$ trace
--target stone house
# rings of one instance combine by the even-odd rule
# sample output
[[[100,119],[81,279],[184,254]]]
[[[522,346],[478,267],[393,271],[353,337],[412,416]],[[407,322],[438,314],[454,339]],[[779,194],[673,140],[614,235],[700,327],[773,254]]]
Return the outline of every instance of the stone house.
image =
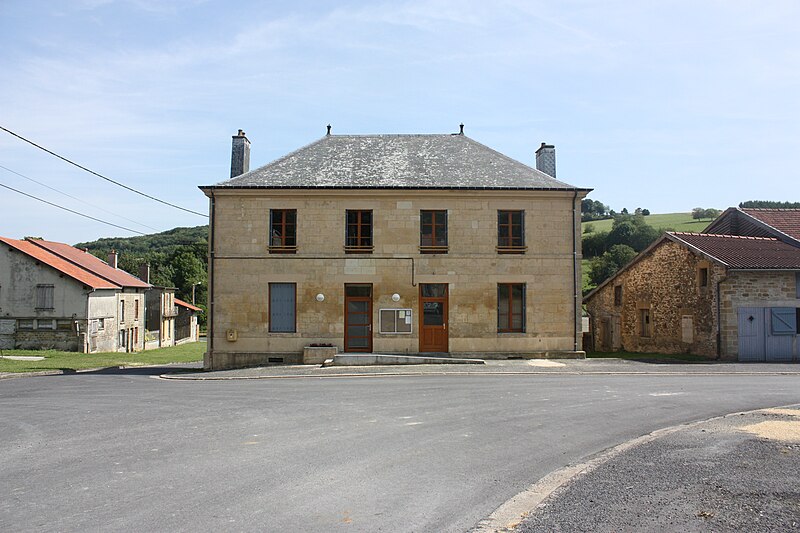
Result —
[[[209,333],[205,367],[214,369],[277,362],[301,362],[304,346],[326,343],[346,352],[473,354],[489,357],[581,356],[580,307],[580,202],[590,190],[555,180],[555,148],[544,144],[536,151],[536,170],[464,136],[463,127],[459,134],[427,135],[331,135],[330,128],[324,137],[256,170],[248,171],[250,142],[241,130],[233,139],[231,180],[200,188],[210,199]]]
[[[144,292],[150,286],[116,267],[116,254],[112,254],[107,263],[86,252],[65,244],[37,239],[19,240],[0,237],[0,349],[59,349],[89,353],[108,351],[138,351],[144,349]]]
[[[798,310],[800,302],[800,249],[774,238],[764,237],[668,232],[584,298],[589,315],[592,344],[597,351],[620,351],[674,354],[687,353],[748,361],[792,361],[798,359]]]
[[[175,319],[175,344],[183,344],[189,342],[195,342],[199,340],[198,313],[202,311],[199,307],[179,299],[175,297],[174,302],[176,307],[177,315]]]

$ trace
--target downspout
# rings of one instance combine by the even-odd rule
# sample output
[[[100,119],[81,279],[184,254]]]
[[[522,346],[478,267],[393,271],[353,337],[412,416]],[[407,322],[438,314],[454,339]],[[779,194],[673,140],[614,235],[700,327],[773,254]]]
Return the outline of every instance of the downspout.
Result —
[[[210,188],[210,213],[209,236],[209,256],[208,289],[207,339],[208,369],[212,369],[213,352],[214,326],[213,322],[214,312],[214,279],[215,239],[215,232],[214,228],[215,218],[215,205],[214,190]]]
[[[575,190],[572,205],[572,220],[573,224],[572,235],[572,247],[573,279],[574,307],[573,311],[574,345],[573,351],[578,351],[578,324],[580,317],[578,310],[578,288],[577,255],[577,242],[576,233],[577,229],[576,224],[576,203],[579,191]]]

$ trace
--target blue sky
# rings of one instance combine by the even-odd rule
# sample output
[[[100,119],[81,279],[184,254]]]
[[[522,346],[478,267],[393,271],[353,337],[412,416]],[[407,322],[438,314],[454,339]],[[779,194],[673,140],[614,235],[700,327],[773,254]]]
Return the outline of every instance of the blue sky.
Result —
[[[321,137],[330,122],[334,133],[448,133],[464,122],[467,135],[531,166],[541,141],[556,144],[559,179],[596,190],[589,196],[617,209],[643,207],[655,213],[688,211],[697,206],[725,208],[749,199],[800,201],[796,171],[800,166],[800,3],[793,1],[524,1],[258,2],[74,0],[70,2],[5,0],[0,5],[0,124],[117,181],[190,209],[206,213],[207,199],[196,187],[228,178],[231,135],[243,128],[252,142],[251,169]],[[206,223],[203,218],[158,204],[113,186],[0,132],[0,165],[82,199],[88,206],[0,168],[0,183],[105,220],[146,233]],[[70,243],[133,233],[86,220],[0,188],[0,235],[15,238],[32,235]]]

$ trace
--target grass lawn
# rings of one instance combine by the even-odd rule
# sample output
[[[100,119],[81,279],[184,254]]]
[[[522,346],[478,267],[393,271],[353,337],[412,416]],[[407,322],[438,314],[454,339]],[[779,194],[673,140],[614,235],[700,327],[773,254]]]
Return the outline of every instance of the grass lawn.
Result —
[[[587,352],[586,358],[611,358],[642,361],[645,362],[669,362],[692,363],[708,363],[715,361],[703,356],[688,354],[665,354],[643,353],[617,352]]]
[[[690,232],[699,232],[706,228],[712,221],[712,219],[693,220],[691,213],[652,214],[644,217],[648,225],[661,229],[670,229],[675,231]],[[610,231],[613,223],[613,219],[586,222],[582,223],[582,232],[588,223],[594,227],[594,232],[606,231]]]
[[[0,372],[29,372],[49,370],[74,370],[103,367],[152,365],[201,361],[206,348],[206,342],[195,342],[178,346],[133,353],[117,353],[113,352],[88,354],[50,350],[3,350],[0,355],[7,356],[39,356],[46,358],[38,361],[20,361],[0,358]]]

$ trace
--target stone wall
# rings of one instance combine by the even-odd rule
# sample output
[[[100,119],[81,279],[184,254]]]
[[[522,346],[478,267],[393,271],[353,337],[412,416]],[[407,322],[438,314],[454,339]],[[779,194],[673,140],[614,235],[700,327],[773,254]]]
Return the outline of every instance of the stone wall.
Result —
[[[304,345],[329,342],[343,351],[344,329],[344,284],[349,283],[371,283],[373,287],[373,351],[384,353],[417,353],[419,349],[419,283],[447,283],[449,287],[449,348],[451,353],[505,354],[574,351],[580,318],[574,307],[574,281],[580,277],[580,227],[573,220],[573,205],[579,208],[580,194],[574,204],[572,192],[424,191],[383,191],[300,191],[245,191],[215,191],[213,282],[213,311],[206,367],[259,363],[271,356],[300,361]],[[526,333],[497,333],[497,283],[526,283]],[[289,282],[297,284],[297,333],[269,333],[268,283]],[[297,209],[297,255],[268,254],[269,209]],[[432,255],[419,253],[420,213],[424,209],[447,209],[449,253]],[[347,255],[344,251],[346,209],[373,209],[373,254]],[[525,255],[501,255],[497,253],[497,209],[525,210]],[[410,308],[413,312],[413,327],[411,335],[379,334],[379,309]],[[577,273],[572,248],[573,237],[578,239]],[[225,333],[233,329],[237,340],[230,342]],[[324,302],[316,301],[316,294],[324,294]],[[400,302],[391,301],[394,293],[400,295]]]
[[[647,353],[690,353],[716,357],[716,282],[724,277],[724,269],[699,257],[673,241],[664,241],[594,294],[586,304],[591,318],[592,340],[597,351],[623,351]],[[642,309],[650,312],[650,336],[641,336]],[[708,282],[704,288],[699,285],[699,268],[708,268]],[[622,305],[615,305],[615,286],[622,286]]]

